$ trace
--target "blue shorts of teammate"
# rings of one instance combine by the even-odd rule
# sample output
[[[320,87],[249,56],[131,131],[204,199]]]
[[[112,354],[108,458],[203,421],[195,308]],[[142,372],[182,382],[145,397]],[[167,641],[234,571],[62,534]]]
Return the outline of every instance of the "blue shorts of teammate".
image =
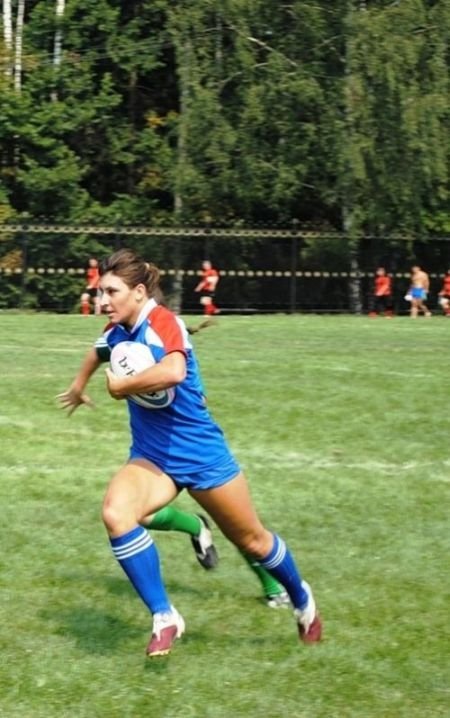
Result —
[[[179,490],[185,489],[200,490],[205,490],[219,487],[227,483],[236,477],[241,471],[240,467],[231,454],[222,464],[213,468],[206,468],[193,473],[173,472],[167,473],[174,482]],[[131,452],[129,460],[139,459],[152,460],[144,456],[140,455],[136,452]]]
[[[422,288],[417,287],[413,287],[411,290],[411,295],[413,299],[422,300],[426,299],[426,291]]]

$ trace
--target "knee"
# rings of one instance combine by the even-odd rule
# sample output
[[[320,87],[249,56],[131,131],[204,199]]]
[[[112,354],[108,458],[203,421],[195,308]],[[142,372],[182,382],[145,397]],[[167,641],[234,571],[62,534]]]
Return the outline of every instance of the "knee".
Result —
[[[265,558],[271,551],[273,544],[273,535],[265,529],[249,533],[243,536],[239,543],[239,547],[242,552],[258,560]]]
[[[106,497],[102,507],[102,520],[109,534],[118,535],[125,533],[133,528],[136,522],[137,521],[129,520],[126,513],[121,505],[113,500],[113,499]]]

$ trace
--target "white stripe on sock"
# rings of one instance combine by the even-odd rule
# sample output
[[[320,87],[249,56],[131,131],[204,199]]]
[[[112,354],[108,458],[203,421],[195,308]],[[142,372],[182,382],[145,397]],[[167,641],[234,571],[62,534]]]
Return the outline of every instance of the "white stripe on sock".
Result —
[[[279,539],[279,543],[277,551],[274,557],[271,558],[270,561],[266,560],[260,562],[260,565],[264,567],[269,569],[274,568],[281,564],[285,558],[286,552],[286,546],[284,542]]]
[[[153,541],[148,533],[144,529],[143,533],[138,536],[128,543],[118,546],[112,546],[112,550],[117,560],[121,560],[132,556],[148,548],[152,545]]]

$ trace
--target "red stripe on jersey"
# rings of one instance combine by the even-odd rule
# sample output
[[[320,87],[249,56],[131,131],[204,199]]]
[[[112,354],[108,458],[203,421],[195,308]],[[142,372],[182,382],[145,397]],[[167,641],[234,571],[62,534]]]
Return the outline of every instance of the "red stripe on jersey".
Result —
[[[170,353],[175,351],[179,351],[186,355],[186,348],[184,336],[180,326],[177,321],[176,316],[169,310],[163,306],[157,305],[150,313],[148,317],[149,322],[152,328],[161,338],[166,353]]]

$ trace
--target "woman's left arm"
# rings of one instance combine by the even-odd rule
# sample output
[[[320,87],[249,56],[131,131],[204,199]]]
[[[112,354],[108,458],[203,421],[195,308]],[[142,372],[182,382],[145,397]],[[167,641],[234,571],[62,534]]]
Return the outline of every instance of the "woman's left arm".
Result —
[[[109,367],[105,368],[107,385],[107,388],[111,396],[116,399],[122,399],[131,394],[162,391],[180,383],[186,378],[186,358],[184,353],[180,351],[173,351],[168,354],[159,362],[145,370],[131,376],[121,377],[116,376]]]

